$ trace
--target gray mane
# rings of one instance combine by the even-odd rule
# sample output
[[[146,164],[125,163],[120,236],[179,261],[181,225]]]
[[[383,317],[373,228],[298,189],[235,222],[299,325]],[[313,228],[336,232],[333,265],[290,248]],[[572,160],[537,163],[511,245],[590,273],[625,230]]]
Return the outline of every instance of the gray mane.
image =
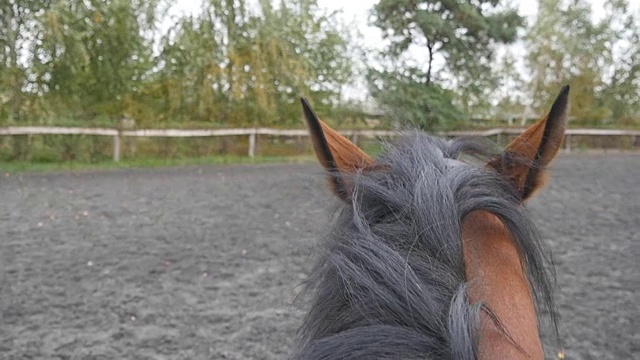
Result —
[[[477,335],[480,310],[492,314],[491,309],[478,305],[469,306],[462,251],[462,219],[473,210],[486,210],[501,218],[522,252],[538,310],[546,309],[555,327],[556,323],[552,288],[554,279],[549,262],[533,223],[529,220],[513,187],[497,173],[471,163],[483,161],[492,154],[487,145],[476,140],[460,139],[449,141],[417,133],[401,138],[397,145],[387,145],[386,152],[376,160],[383,170],[359,173],[348,179],[354,188],[351,204],[342,206],[331,228],[320,244],[319,258],[304,286],[310,309],[299,331],[299,338],[294,359],[477,359]],[[461,155],[467,157],[465,163],[456,161]]]

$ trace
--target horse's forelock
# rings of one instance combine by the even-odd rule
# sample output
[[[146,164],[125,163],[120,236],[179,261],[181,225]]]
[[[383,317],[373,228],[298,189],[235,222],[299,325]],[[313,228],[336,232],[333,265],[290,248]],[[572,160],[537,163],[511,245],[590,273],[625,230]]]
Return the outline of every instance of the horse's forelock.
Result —
[[[538,304],[549,309],[555,326],[553,299],[551,295],[552,277],[548,270],[545,253],[534,226],[523,211],[519,199],[511,186],[496,173],[478,166],[458,162],[460,156],[468,155],[479,162],[492,156],[492,148],[477,140],[461,139],[449,141],[416,133],[401,139],[395,146],[388,145],[386,152],[376,160],[382,170],[353,175],[354,192],[352,206],[343,207],[332,228],[322,241],[322,253],[306,284],[311,308],[300,330],[300,354],[326,351],[344,341],[354,344],[368,342],[371,326],[397,327],[404,331],[388,332],[388,344],[403,344],[401,337],[407,332],[430,347],[428,353],[437,358],[477,359],[476,334],[480,308],[460,299],[466,299],[466,286],[462,250],[462,218],[471,211],[484,210],[493,213],[502,219],[521,251]],[[398,357],[402,357],[405,347],[398,345]]]

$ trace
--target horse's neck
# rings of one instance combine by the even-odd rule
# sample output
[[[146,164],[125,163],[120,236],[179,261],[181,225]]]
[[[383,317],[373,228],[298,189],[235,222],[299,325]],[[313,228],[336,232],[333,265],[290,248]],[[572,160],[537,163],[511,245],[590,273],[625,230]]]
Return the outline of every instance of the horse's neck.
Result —
[[[479,346],[480,359],[543,359],[543,353],[538,331],[536,312],[529,284],[516,246],[500,220],[489,212],[477,211],[465,217],[463,224],[463,249],[466,274],[469,284],[469,296],[472,303],[482,302],[490,308],[500,321],[510,337],[505,336],[487,314],[483,312],[481,319]]]

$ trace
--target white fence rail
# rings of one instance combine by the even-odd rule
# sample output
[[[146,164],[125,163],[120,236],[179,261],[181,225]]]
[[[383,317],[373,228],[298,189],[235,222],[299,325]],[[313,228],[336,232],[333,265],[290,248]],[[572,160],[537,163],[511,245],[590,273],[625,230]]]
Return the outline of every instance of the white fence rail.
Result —
[[[232,136],[249,136],[248,156],[255,156],[256,141],[257,135],[281,136],[285,137],[302,136],[308,136],[308,131],[303,129],[242,128],[230,129],[210,129],[192,130],[170,129],[146,129],[124,130],[109,128],[46,127],[5,127],[0,129],[0,136],[27,135],[84,135],[107,136],[113,137],[113,161],[119,161],[121,156],[121,137],[209,137]],[[637,139],[640,135],[640,130],[592,129],[567,129],[565,133],[565,150],[571,151],[571,136],[629,136]],[[468,136],[483,137],[520,134],[525,129],[507,128],[497,128],[483,131],[453,131],[441,133],[437,135],[453,137]],[[356,138],[361,137],[389,137],[397,135],[401,132],[381,130],[347,130],[339,132],[343,135]]]

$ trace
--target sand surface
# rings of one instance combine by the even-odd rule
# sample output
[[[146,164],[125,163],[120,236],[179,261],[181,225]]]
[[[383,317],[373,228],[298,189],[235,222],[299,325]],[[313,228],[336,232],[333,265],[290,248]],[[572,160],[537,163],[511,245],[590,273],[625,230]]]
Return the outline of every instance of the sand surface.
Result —
[[[302,313],[292,302],[310,266],[312,244],[328,223],[332,203],[317,165],[281,165],[188,167],[164,169],[10,175],[0,179],[0,359],[283,359],[287,355]],[[559,302],[567,359],[640,359],[640,264],[640,156],[632,154],[565,154],[554,164],[553,179],[548,188],[528,205],[554,253],[560,290]]]

